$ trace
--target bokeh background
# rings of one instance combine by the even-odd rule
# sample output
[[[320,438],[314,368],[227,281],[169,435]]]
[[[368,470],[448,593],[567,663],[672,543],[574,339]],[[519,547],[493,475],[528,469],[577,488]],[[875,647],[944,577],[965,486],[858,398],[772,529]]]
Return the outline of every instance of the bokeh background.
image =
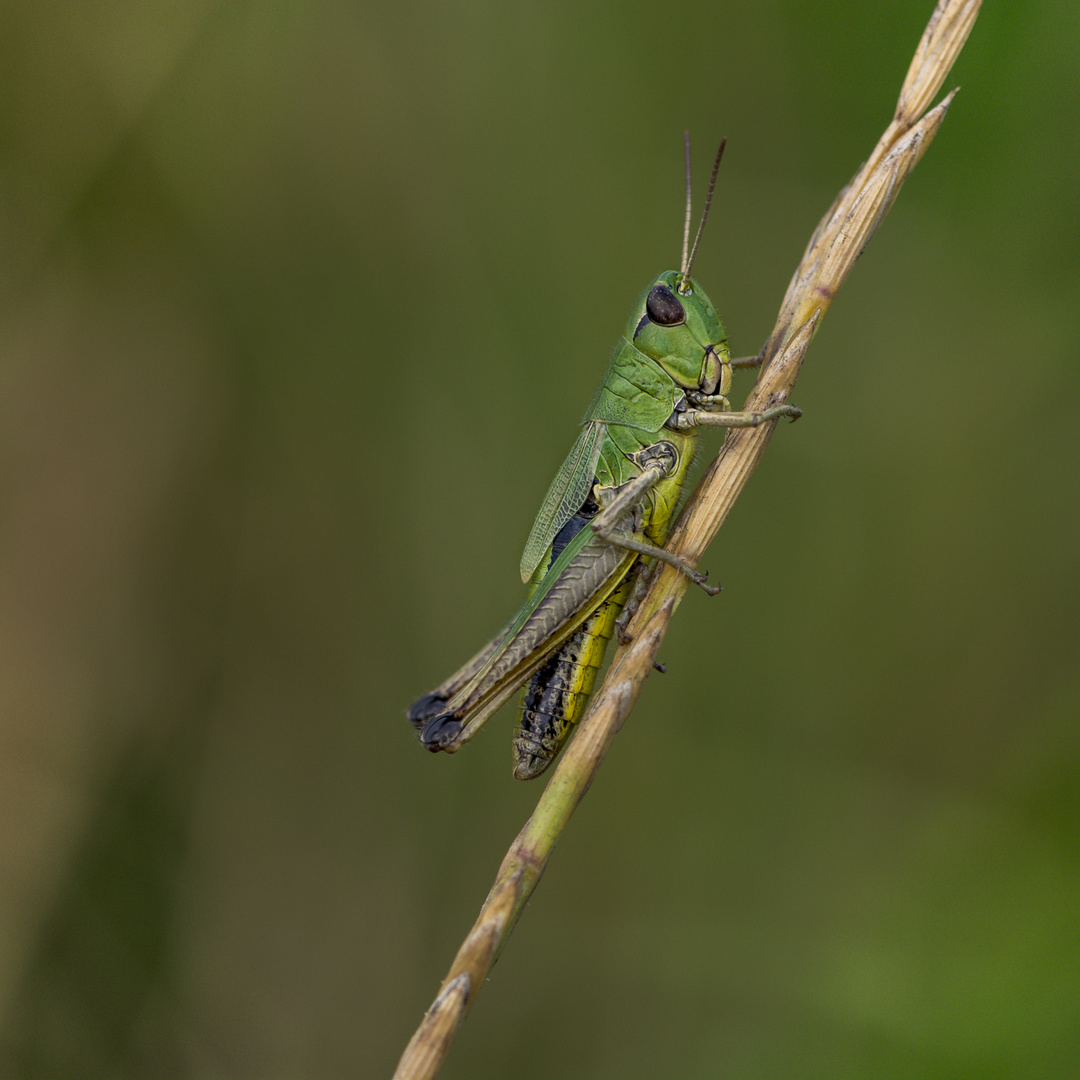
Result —
[[[0,1072],[16,1080],[77,1077],[296,1080],[389,1076],[540,789],[510,779],[510,709],[456,758],[422,753],[401,713],[500,626],[522,597],[516,566],[529,525],[641,286],[679,259],[683,129],[693,130],[699,194],[718,138],[729,146],[696,272],[722,311],[737,355],[758,350],[810,230],[888,122],[930,0],[594,3],[7,0],[0,11]],[[1080,1073],[1080,439],[1077,420],[1079,7],[1063,0],[987,5],[947,85],[963,86],[942,130],[822,325],[797,390],[805,419],[783,428],[704,564],[726,589],[717,601],[690,594],[662,651],[670,672],[648,686],[453,1049],[444,1078],[1074,1077]]]

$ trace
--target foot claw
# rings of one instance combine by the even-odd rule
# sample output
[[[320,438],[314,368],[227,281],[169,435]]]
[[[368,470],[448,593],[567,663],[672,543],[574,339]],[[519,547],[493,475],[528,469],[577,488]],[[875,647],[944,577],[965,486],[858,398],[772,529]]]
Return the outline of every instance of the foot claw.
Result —
[[[705,573],[698,572],[693,580],[701,589],[711,596],[718,595],[722,590],[722,585],[710,586],[707,582],[708,575]]]

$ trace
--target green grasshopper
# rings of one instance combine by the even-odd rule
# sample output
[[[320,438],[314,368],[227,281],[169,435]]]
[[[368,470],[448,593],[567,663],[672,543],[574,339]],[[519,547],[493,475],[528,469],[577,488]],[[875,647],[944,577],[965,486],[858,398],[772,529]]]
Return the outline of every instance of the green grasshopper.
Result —
[[[724,328],[710,300],[690,274],[711,201],[724,144],[716,157],[704,210],[692,250],[687,254],[690,219],[689,145],[687,141],[687,212],[681,269],[660,274],[644,289],[612,354],[606,374],[585,415],[577,441],[552,482],[526,543],[520,570],[531,591],[525,604],[504,630],[461,669],[407,710],[424,747],[455,753],[526,682],[523,713],[514,738],[514,778],[535,778],[549,766],[584,712],[607,645],[631,593],[635,568],[643,558],[666,562],[711,594],[721,591],[706,584],[706,576],[663,548],[696,447],[698,428],[755,426],[778,417],[802,415],[794,406],[782,405],[759,412],[732,412],[728,399],[732,366]]]

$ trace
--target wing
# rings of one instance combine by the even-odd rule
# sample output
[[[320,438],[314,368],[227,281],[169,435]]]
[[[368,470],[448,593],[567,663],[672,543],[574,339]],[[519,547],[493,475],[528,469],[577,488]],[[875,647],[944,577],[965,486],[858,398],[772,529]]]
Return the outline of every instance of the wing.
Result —
[[[560,467],[550,486],[534,523],[524,550],[520,567],[522,580],[528,582],[558,532],[582,505],[592,485],[606,426],[599,421],[588,421],[584,425],[571,451]]]

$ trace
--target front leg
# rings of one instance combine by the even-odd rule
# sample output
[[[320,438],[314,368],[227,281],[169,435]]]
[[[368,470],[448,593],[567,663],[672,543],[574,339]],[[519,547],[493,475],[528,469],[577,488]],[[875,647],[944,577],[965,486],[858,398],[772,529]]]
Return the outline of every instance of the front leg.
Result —
[[[702,395],[699,400],[702,407],[673,412],[665,425],[676,431],[686,431],[700,426],[739,427],[754,427],[785,415],[793,421],[799,418],[802,414],[801,410],[792,405],[780,405],[759,411],[727,411],[722,407],[727,401]]]

